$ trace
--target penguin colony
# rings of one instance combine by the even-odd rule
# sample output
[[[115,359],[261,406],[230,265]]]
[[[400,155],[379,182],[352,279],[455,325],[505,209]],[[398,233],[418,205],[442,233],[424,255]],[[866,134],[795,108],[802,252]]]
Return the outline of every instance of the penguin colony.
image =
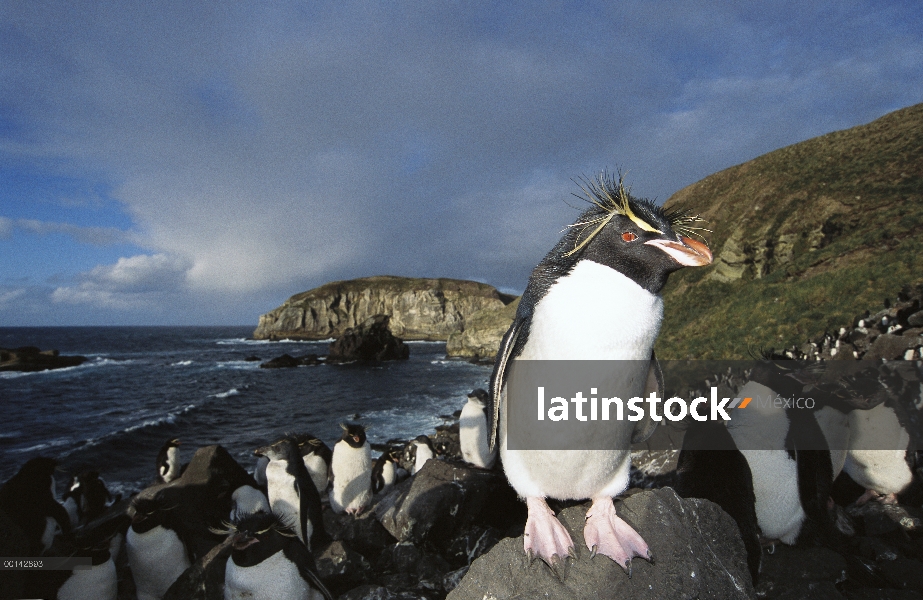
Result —
[[[155,485],[133,498],[126,514],[110,515],[121,498],[111,495],[95,470],[76,475],[58,502],[54,487],[55,460],[35,457],[0,488],[0,508],[21,527],[34,556],[63,551],[92,557],[92,568],[30,582],[33,597],[115,599],[117,587],[114,559],[124,546],[139,600],[176,596],[177,587],[209,549],[228,549],[222,584],[224,598],[333,598],[317,573],[314,553],[328,538],[321,513],[324,500],[337,514],[360,515],[404,478],[418,474],[437,455],[429,436],[420,436],[400,448],[387,448],[374,462],[364,426],[349,422],[332,450],[312,434],[290,435],[253,451],[257,459],[251,476],[218,446],[209,469],[222,460],[225,478],[204,504],[217,507],[207,518],[192,517],[188,507],[202,503],[183,479],[196,477],[198,452],[186,466],[180,462],[180,440],[168,439],[156,459]],[[464,461],[479,469],[501,468],[528,508],[524,551],[543,560],[563,579],[562,563],[573,554],[573,542],[546,500],[591,499],[583,536],[592,554],[603,554],[630,572],[632,557],[653,558],[646,541],[616,514],[612,499],[627,487],[631,443],[645,439],[654,429],[650,421],[614,427],[609,451],[550,452],[506,449],[505,377],[515,360],[630,359],[644,361],[638,389],[626,389],[625,396],[661,392],[663,384],[653,349],[663,312],[659,293],[671,271],[709,264],[712,254],[695,236],[693,216],[668,212],[630,195],[618,181],[605,174],[583,187],[593,205],[534,270],[515,319],[503,340],[491,378],[489,391],[473,389],[459,414],[459,446]],[[853,501],[894,503],[913,486],[915,441],[900,402],[900,373],[884,367],[831,375],[804,363],[818,356],[789,350],[782,355],[768,355],[739,385],[738,396],[797,395],[809,389],[821,400],[813,411],[793,411],[771,406],[734,412],[732,422],[695,422],[687,429],[677,469],[676,487],[681,496],[709,499],[721,506],[739,525],[753,581],[759,578],[765,545],[794,544],[810,538],[834,544],[839,536],[833,481],[842,473],[864,489]],[[858,330],[875,320],[891,336],[899,319],[885,317],[858,321]],[[870,450],[868,439],[894,439],[897,450]],[[832,356],[837,336],[817,346]],[[575,304],[584,314],[573,317]]]

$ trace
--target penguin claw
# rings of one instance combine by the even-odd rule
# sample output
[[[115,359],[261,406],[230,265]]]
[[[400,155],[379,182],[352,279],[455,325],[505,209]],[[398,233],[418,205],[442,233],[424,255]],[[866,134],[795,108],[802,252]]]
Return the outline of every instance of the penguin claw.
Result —
[[[630,558],[626,560],[624,567],[627,572],[627,575],[630,580],[632,576],[632,574],[631,559]]]
[[[577,556],[576,551],[574,546],[570,546],[568,549],[568,557],[576,561],[577,560]]]
[[[596,556],[598,548],[598,544],[594,544],[590,549],[590,559],[594,558]]]

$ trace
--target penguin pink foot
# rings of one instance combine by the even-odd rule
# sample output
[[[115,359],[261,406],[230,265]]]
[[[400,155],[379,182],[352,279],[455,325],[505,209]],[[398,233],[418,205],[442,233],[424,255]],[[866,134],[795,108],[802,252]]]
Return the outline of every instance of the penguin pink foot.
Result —
[[[869,488],[863,495],[858,498],[854,503],[858,506],[862,506],[871,500],[874,500],[882,504],[889,505],[893,505],[898,503],[896,493],[882,494]]]
[[[539,497],[526,498],[528,513],[524,536],[524,548],[531,562],[536,557],[541,558],[552,570],[559,579],[563,579],[563,573],[558,573],[558,565],[565,565],[567,557],[575,558],[575,549],[570,534],[557,518],[544,499]]]
[[[638,556],[653,563],[653,557],[647,544],[635,530],[617,515],[612,498],[604,496],[595,498],[591,507],[586,516],[586,522],[584,530],[584,536],[587,547],[591,550],[591,555],[602,554],[609,557],[625,569],[630,577],[631,573],[631,560],[634,556]]]

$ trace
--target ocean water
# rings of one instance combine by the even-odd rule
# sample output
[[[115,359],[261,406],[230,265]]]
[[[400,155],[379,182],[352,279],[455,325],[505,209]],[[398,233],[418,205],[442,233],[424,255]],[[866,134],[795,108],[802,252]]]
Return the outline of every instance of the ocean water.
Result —
[[[445,358],[445,343],[410,342],[410,360],[373,364],[323,365],[290,369],[262,369],[245,359],[254,355],[264,361],[280,355],[326,354],[329,342],[251,341],[252,327],[70,327],[66,328],[0,328],[0,347],[36,346],[89,357],[82,366],[35,373],[0,373],[0,482],[8,480],[27,459],[44,454],[62,461],[62,478],[89,468],[97,469],[112,491],[129,495],[151,483],[156,476],[156,456],[161,445],[172,436],[181,439],[181,461],[188,462],[197,447],[221,443],[247,470],[255,466],[252,450],[287,433],[311,432],[332,446],[341,435],[340,423],[354,418],[367,426],[371,443],[429,433],[444,420],[438,418],[463,407],[468,390],[487,386],[491,368]]]

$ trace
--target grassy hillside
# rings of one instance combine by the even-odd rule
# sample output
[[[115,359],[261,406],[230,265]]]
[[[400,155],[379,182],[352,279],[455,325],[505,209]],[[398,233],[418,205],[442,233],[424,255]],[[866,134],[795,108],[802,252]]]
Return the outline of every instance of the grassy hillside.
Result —
[[[884,297],[894,297],[903,284],[923,282],[923,103],[891,113],[869,124],[826,135],[778,150],[715,174],[674,194],[665,204],[689,206],[704,217],[712,234],[706,234],[716,262],[705,269],[685,269],[673,275],[665,292],[665,318],[657,349],[660,358],[747,358],[751,348],[792,345],[850,323],[857,313],[880,306]]]

